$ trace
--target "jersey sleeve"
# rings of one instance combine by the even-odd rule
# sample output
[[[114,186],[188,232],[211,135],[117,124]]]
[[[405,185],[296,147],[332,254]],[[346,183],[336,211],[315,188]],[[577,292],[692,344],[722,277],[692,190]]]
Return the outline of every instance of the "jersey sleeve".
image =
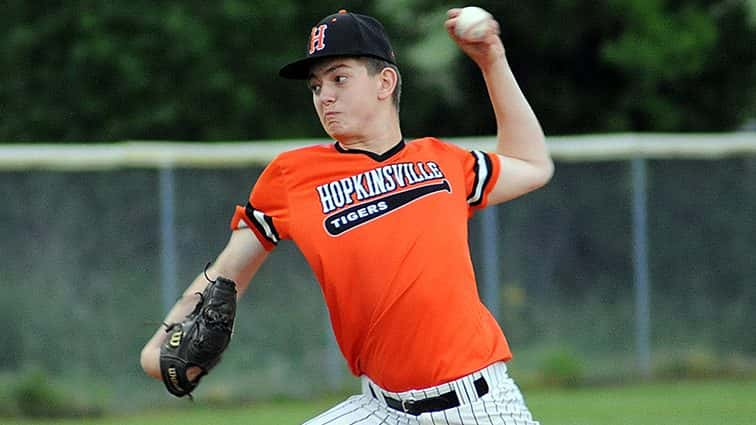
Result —
[[[267,251],[271,251],[278,243],[282,239],[288,238],[289,208],[286,193],[285,181],[282,177],[279,163],[274,159],[264,170],[256,182],[245,206],[237,205],[230,224],[231,229],[250,228]]]
[[[434,139],[441,144],[435,146],[443,146],[447,154],[451,154],[456,162],[461,165],[461,169],[464,180],[465,194],[468,207],[468,213],[470,217],[478,210],[488,206],[488,196],[495,186],[499,176],[501,166],[499,156],[495,153],[478,150],[468,150],[458,145]]]
[[[467,200],[471,214],[477,210],[486,207],[488,203],[488,196],[495,185],[499,175],[500,169],[500,163],[498,155],[494,153],[485,152],[478,150],[468,151],[464,162],[464,168],[467,193]]]

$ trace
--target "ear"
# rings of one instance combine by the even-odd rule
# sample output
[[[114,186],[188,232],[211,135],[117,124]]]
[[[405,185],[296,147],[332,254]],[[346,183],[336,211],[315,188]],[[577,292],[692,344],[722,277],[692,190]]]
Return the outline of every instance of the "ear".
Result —
[[[391,98],[395,90],[398,83],[398,77],[397,73],[394,69],[389,67],[385,67],[379,74],[377,79],[378,89],[378,96],[379,100],[385,100]]]

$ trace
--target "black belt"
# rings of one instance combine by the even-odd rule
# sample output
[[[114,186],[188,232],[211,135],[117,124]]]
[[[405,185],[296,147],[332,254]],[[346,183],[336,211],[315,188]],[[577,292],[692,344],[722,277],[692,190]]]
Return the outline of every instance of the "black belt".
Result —
[[[412,415],[417,416],[423,413],[446,410],[460,406],[459,398],[456,391],[452,391],[433,397],[417,400],[399,400],[384,395],[385,402],[391,408]],[[473,382],[478,396],[481,397],[489,392],[489,387],[484,377],[480,377]],[[371,392],[375,395],[371,386]]]

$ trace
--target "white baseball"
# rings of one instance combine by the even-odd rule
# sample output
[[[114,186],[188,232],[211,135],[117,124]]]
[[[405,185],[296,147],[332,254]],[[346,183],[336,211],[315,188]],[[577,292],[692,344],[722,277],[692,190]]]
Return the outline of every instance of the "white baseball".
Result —
[[[458,37],[468,40],[479,40],[485,36],[488,30],[488,19],[493,17],[490,13],[480,7],[472,6],[463,8],[457,18],[455,31]]]

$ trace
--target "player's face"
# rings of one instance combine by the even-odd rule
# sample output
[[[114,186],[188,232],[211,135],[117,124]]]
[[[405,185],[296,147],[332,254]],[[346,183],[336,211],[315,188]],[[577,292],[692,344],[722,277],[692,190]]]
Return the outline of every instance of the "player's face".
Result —
[[[313,66],[308,82],[312,95],[315,108],[321,123],[326,132],[333,138],[340,141],[359,138],[367,123],[373,117],[377,104],[379,84],[377,78],[369,75],[364,64],[357,59],[347,58],[337,58],[318,63]]]

